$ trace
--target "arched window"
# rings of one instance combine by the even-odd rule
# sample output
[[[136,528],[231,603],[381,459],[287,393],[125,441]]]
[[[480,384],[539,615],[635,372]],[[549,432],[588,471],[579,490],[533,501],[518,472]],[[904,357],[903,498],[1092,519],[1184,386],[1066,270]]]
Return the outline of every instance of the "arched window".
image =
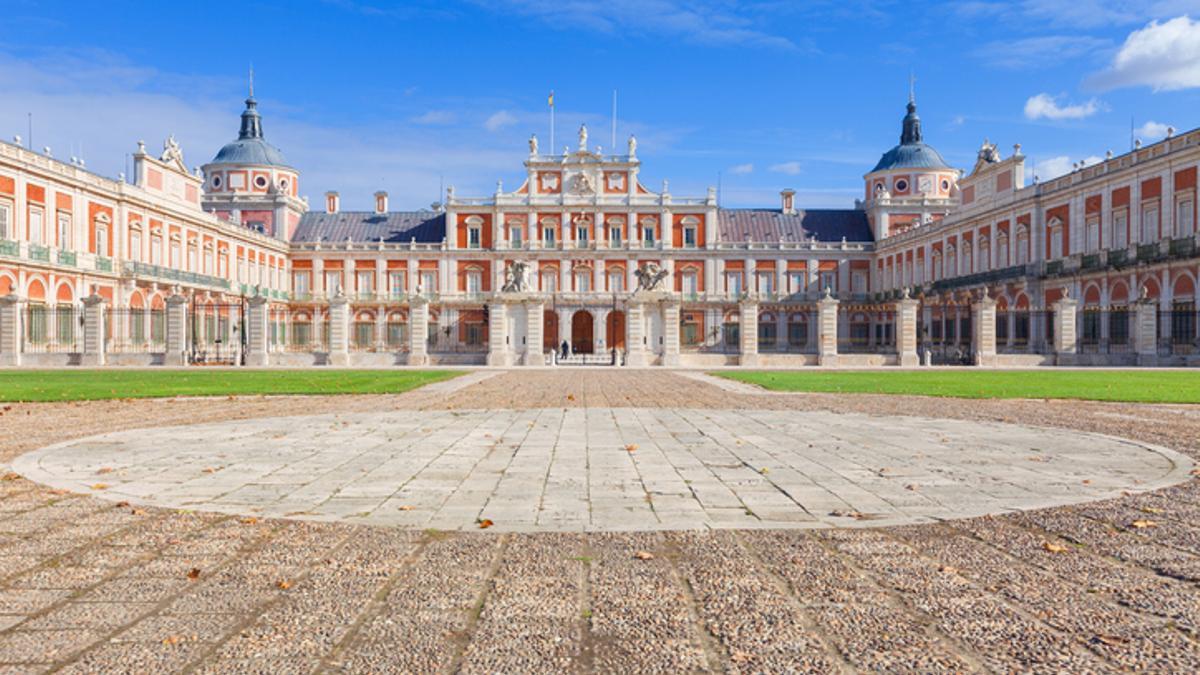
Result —
[[[1049,236],[1049,241],[1048,260],[1054,260],[1062,257],[1064,252],[1063,241],[1063,225],[1061,220],[1056,218],[1051,220],[1048,226]]]

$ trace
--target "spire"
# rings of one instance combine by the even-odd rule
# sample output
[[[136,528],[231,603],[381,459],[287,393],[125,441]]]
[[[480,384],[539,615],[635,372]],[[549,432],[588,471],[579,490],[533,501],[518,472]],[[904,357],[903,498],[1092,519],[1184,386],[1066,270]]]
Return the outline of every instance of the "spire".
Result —
[[[909,99],[907,105],[907,113],[903,120],[901,143],[903,145],[917,144],[922,142],[922,135],[919,116],[917,114],[917,107],[915,101],[915,77],[910,74],[910,83]]]
[[[249,94],[247,99],[245,100],[246,108],[241,116],[241,127],[239,133],[239,140],[243,140],[253,138],[263,139],[261,117],[257,110],[257,103],[254,97],[253,86],[253,67],[251,66],[249,73]]]

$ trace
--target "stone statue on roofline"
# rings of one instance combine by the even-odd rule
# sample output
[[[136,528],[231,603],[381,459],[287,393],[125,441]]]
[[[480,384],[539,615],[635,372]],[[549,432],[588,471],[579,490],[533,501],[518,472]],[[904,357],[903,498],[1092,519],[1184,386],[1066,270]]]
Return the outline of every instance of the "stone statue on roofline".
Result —
[[[530,155],[538,155],[539,143],[536,134],[532,134],[529,140],[529,147]]]

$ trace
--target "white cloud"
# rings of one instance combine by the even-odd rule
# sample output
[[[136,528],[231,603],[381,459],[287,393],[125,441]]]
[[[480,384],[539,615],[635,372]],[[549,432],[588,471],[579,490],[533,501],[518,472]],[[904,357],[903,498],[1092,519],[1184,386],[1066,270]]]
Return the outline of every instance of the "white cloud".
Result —
[[[791,175],[796,175],[801,173],[802,168],[800,163],[796,161],[787,162],[776,164],[769,167],[769,171]]]
[[[1094,54],[1100,50],[1108,48],[1111,44],[1110,40],[1082,35],[1052,35],[990,42],[975,49],[972,55],[994,67],[1011,70],[1032,69],[1043,69],[1050,65]]]
[[[973,20],[987,19],[991,21],[1002,20],[1025,27],[1032,25],[1064,26],[1082,29],[1093,29],[1102,27],[1128,25],[1143,22],[1149,19],[1159,19],[1200,12],[1200,0],[1159,0],[1151,2],[1144,0],[1024,0],[1016,1],[968,0],[954,5],[953,11],[964,19]]]
[[[751,163],[743,163],[732,167],[727,171],[731,174],[738,175],[745,175],[753,173],[754,169],[754,165]]]
[[[571,0],[566,2],[539,0],[476,0],[477,4],[497,12],[530,16],[560,30],[583,29],[610,34],[666,35],[701,44],[756,46],[790,50],[799,48],[797,43],[789,38],[766,30],[767,20],[752,20],[751,15],[778,13],[778,5],[771,3],[743,3],[734,8],[722,0],[695,0],[688,2],[673,0]]]
[[[1108,69],[1093,76],[1089,81],[1094,86],[1104,89],[1135,86],[1147,86],[1156,91],[1168,91],[1200,87],[1200,21],[1194,21],[1187,16],[1180,16],[1161,23],[1153,21],[1129,35],[1117,53]]]
[[[1092,116],[1102,108],[1098,100],[1092,99],[1082,104],[1059,105],[1058,101],[1059,97],[1054,97],[1046,93],[1041,93],[1027,99],[1024,109],[1024,114],[1027,119],[1034,120],[1041,119],[1058,120],[1081,119]]]
[[[489,116],[484,124],[486,130],[494,132],[509,126],[516,124],[518,120],[515,115],[504,110],[501,110]]]
[[[1168,134],[1169,125],[1153,121],[1148,121],[1136,129],[1136,135],[1143,140],[1150,141],[1163,138]]]
[[[414,123],[425,125],[444,125],[453,124],[457,119],[457,115],[451,111],[437,110],[430,110],[412,119]]]
[[[1056,178],[1071,172],[1079,160],[1063,155],[1039,161],[1034,164],[1034,175],[1042,182]],[[1102,161],[1101,157],[1092,155],[1082,159],[1084,165],[1091,165]]]

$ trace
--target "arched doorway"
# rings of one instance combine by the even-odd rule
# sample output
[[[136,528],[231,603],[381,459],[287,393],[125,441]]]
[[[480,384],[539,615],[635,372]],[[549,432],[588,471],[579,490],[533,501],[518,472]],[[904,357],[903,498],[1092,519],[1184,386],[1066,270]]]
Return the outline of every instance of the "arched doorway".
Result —
[[[609,313],[606,323],[606,343],[609,349],[625,350],[626,324],[626,318],[624,312],[619,310],[615,310]]]
[[[551,310],[544,311],[543,322],[543,350],[548,351],[558,351],[560,346],[559,337],[559,321],[557,312]]]
[[[591,313],[586,310],[577,310],[572,317],[571,333],[572,343],[572,353],[583,354],[589,354],[594,352],[594,337],[593,329],[594,320]]]

